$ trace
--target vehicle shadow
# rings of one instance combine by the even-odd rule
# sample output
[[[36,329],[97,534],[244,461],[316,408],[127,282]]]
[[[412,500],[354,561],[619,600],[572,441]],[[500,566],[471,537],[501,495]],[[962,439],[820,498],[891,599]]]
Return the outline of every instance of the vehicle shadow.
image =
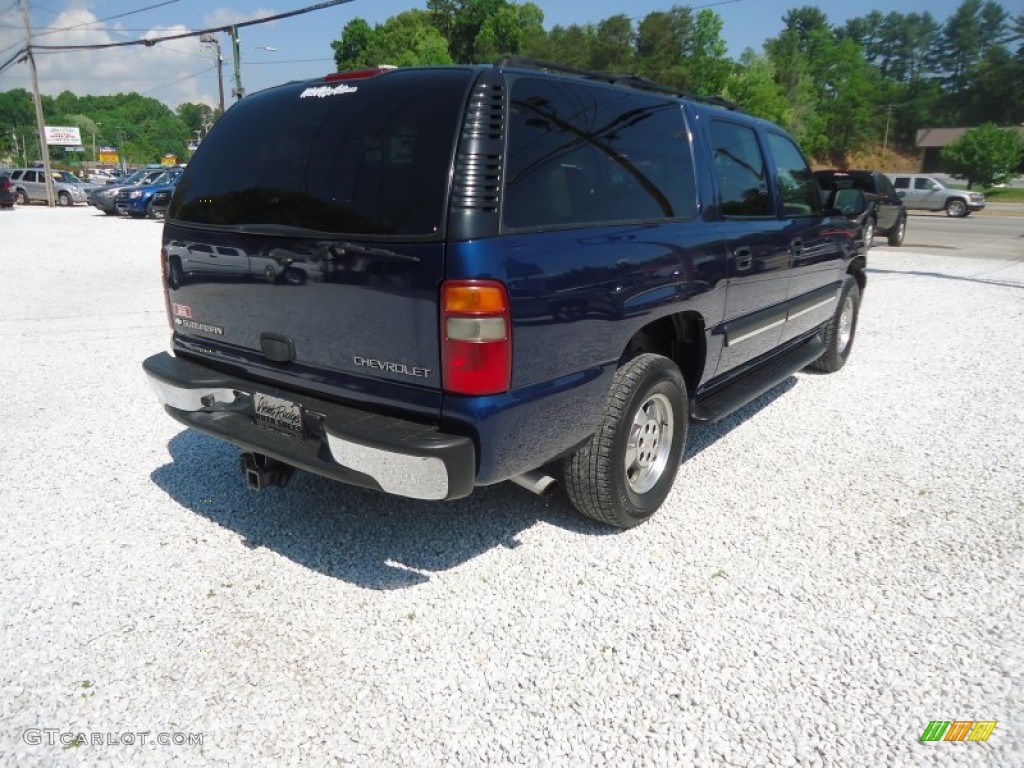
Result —
[[[791,376],[776,386],[719,422],[707,425],[689,424],[687,444],[683,459],[684,463],[715,444],[745,422],[783,396],[798,384],[797,376]]]
[[[612,535],[618,531],[579,516],[560,492],[543,499],[509,482],[477,489],[471,497],[453,502],[421,502],[349,486],[297,470],[287,488],[273,488],[258,493],[248,490],[239,467],[238,451],[233,446],[189,429],[176,435],[167,445],[173,461],[152,471],[151,480],[183,507],[239,535],[239,550],[264,547],[317,572],[369,589],[386,590],[407,588],[429,581],[431,573],[446,571],[495,548],[513,549],[521,545],[518,535],[541,521],[586,536]]]

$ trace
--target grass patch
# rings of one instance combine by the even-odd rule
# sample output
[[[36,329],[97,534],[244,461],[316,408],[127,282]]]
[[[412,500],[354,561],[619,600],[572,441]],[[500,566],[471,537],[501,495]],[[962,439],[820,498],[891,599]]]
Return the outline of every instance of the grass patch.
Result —
[[[995,202],[1024,203],[1024,188],[1016,188],[1005,187],[1001,188],[992,188],[983,190],[987,201]]]

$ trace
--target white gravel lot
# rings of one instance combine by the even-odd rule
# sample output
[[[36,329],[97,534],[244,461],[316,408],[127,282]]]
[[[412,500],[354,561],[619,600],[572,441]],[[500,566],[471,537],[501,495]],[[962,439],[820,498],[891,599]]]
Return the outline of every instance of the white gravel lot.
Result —
[[[161,412],[140,371],[142,358],[166,348],[169,336],[158,279],[159,224],[105,217],[90,209],[59,210],[31,207],[0,214],[0,374],[4,395],[0,423],[1,765],[358,765],[743,766],[1024,765],[1024,558],[1022,552],[1024,505],[1024,252],[1016,263],[875,248],[854,356],[835,376],[801,374],[718,426],[692,429],[687,460],[665,508],[648,525],[614,534],[575,516],[563,500],[544,501],[508,483],[448,505],[409,502],[298,473],[289,488],[254,494],[245,489],[233,447],[185,430]],[[988,743],[919,743],[925,725],[934,720],[998,720]],[[64,746],[61,733],[131,736],[136,744]],[[200,734],[203,744],[158,745],[158,733]]]

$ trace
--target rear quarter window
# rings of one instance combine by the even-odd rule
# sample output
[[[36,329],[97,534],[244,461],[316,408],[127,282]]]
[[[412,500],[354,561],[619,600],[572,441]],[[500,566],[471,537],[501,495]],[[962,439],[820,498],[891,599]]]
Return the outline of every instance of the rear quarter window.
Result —
[[[696,215],[696,189],[691,150],[680,103],[617,88],[579,84],[558,79],[519,77],[512,83],[503,224],[506,229],[552,228],[617,222],[690,218]]]

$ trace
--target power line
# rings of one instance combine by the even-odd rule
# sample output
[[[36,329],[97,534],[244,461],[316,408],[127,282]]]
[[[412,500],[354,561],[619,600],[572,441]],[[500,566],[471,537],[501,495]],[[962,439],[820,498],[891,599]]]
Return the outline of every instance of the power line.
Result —
[[[351,2],[354,0],[328,0],[328,1],[296,10],[222,26],[151,38],[142,38],[131,41],[111,43],[83,45],[43,46],[32,46],[33,49],[46,50],[96,50],[137,45],[150,47],[162,42],[181,39],[219,32],[227,32],[231,30],[266,23],[296,16]]]
[[[47,31],[32,34],[34,38],[39,38],[94,25],[144,12],[179,2],[181,0],[165,0],[162,2],[158,3],[138,9],[91,21],[65,27],[49,28],[45,28]]]

